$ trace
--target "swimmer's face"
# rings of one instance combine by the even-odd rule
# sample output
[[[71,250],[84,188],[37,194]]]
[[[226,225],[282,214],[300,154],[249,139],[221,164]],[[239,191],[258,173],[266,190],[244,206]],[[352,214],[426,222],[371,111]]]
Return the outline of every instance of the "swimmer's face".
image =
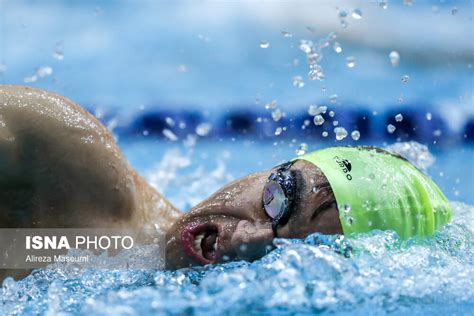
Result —
[[[254,260],[260,258],[273,248],[272,243],[274,235],[272,228],[272,220],[263,208],[262,197],[264,187],[270,175],[277,170],[278,166],[270,170],[252,174],[231,183],[222,188],[209,198],[196,206],[178,220],[171,228],[167,235],[166,262],[167,268],[176,268],[237,260]],[[287,238],[303,238],[312,233],[317,232],[329,234],[342,233],[334,196],[326,178],[319,169],[309,162],[302,160],[298,160],[291,166],[289,170],[296,187],[290,215],[286,222],[277,226],[278,237]]]

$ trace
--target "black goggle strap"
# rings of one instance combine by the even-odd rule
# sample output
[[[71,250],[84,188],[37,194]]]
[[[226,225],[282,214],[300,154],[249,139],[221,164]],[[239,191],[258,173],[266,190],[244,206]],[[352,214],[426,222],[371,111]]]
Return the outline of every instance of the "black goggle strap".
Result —
[[[280,177],[291,168],[295,161],[289,161],[280,165],[275,174]],[[280,213],[276,218],[272,220],[272,229],[274,238],[278,238],[277,228],[280,221],[285,214],[284,213]],[[286,196],[289,201],[290,202],[290,197],[286,195],[289,193],[285,191],[287,190],[283,187]],[[269,178],[269,180],[273,180],[275,177],[273,173]],[[288,203],[287,207],[291,207],[291,204],[292,203]]]

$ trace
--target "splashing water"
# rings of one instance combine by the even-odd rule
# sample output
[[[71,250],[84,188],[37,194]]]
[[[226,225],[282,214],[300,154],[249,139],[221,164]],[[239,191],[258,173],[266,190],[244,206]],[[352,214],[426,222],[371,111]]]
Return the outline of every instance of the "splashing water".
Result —
[[[338,34],[331,32],[329,35],[321,39],[316,43],[310,40],[302,39],[299,44],[299,48],[302,52],[306,54],[306,58],[308,66],[309,66],[308,79],[313,80],[317,80],[321,81],[325,80],[325,74],[322,67],[320,63],[323,58],[323,50],[328,47],[333,43],[333,46]]]
[[[306,313],[366,315],[393,313],[414,315],[429,314],[470,314],[474,298],[474,206],[453,202],[453,222],[445,226],[431,238],[414,238],[402,242],[394,232],[379,231],[347,237],[336,235],[314,234],[303,240],[276,239],[274,243],[277,248],[261,259],[251,263],[243,261],[176,271],[83,269],[59,264],[35,271],[19,282],[7,277],[0,292],[1,299],[0,314],[71,314],[106,315],[165,314],[228,315],[283,313]],[[169,151],[148,179],[156,181],[161,192],[169,186],[181,186],[185,192],[180,193],[181,199],[193,204],[197,197],[192,193],[201,192],[200,198],[228,180],[224,158],[220,159],[217,168],[210,172],[199,170],[186,177],[173,177],[177,170],[188,167],[191,163],[189,156],[176,151]],[[434,160],[426,147],[413,142],[388,145],[386,149],[400,154],[411,160],[417,167],[427,168]],[[144,246],[135,248],[135,255],[141,260],[156,260]]]
[[[32,314],[41,313],[56,314],[61,312],[80,313],[91,315],[142,314],[156,313],[177,314],[231,314],[284,312],[329,314],[340,312],[361,315],[366,314],[407,313],[411,315],[452,313],[465,314],[471,310],[474,297],[474,267],[473,236],[474,207],[459,203],[453,203],[454,215],[453,223],[447,225],[431,238],[401,241],[395,233],[378,231],[350,238],[314,234],[303,240],[275,240],[277,249],[254,263],[236,262],[220,265],[174,271],[142,270],[103,270],[47,269],[37,270],[23,280],[16,282],[9,278],[4,281],[1,294],[3,303],[0,308],[1,314],[27,313]]]
[[[413,141],[408,142],[403,142],[395,143],[391,145],[385,147],[385,149],[389,151],[400,155],[405,158],[418,168],[425,171],[435,162],[435,158],[430,152],[427,146],[421,144]]]

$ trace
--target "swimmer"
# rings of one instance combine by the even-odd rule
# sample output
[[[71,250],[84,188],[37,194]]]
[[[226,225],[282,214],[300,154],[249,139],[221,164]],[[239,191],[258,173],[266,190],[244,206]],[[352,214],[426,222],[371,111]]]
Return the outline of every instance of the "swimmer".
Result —
[[[140,177],[126,161],[109,132],[90,114],[71,101],[49,92],[20,86],[0,86],[0,227],[36,227],[94,228],[123,227],[138,229],[151,233],[155,227],[166,233],[166,266],[170,269],[236,260],[254,260],[264,255],[275,237],[290,238],[303,238],[314,232],[349,235],[374,230],[393,230],[402,238],[430,235],[451,219],[451,208],[443,194],[431,180],[402,157],[377,148],[363,147],[332,147],[298,157],[271,169],[246,176],[227,185],[183,215]]]

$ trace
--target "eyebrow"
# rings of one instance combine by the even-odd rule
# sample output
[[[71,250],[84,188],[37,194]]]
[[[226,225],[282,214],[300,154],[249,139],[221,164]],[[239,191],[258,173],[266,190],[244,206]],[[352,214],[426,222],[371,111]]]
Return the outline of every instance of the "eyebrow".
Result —
[[[323,211],[332,207],[334,203],[335,202],[331,199],[328,199],[327,196],[324,196],[324,201],[316,208],[311,217],[311,219],[313,219],[319,214]],[[330,187],[329,183],[326,182],[319,186],[319,192],[324,189],[330,188]]]
[[[301,170],[294,170],[290,169],[291,174],[295,180],[296,192],[296,194],[294,198],[294,204],[292,205],[293,211],[291,215],[292,217],[293,215],[295,210],[300,209],[301,204],[301,200],[302,202],[304,197],[303,194],[304,190],[306,187],[306,181],[305,181]]]
[[[293,211],[291,217],[294,215],[295,211],[301,209],[301,203],[304,199],[304,194],[307,183],[305,179],[301,170],[295,170],[291,169],[291,165],[290,170],[291,174],[295,180],[296,190],[297,192],[294,198]],[[324,197],[324,201],[316,208],[311,216],[311,221],[319,214],[323,211],[332,207],[333,205],[333,200]],[[326,182],[318,186],[319,191],[325,189],[330,188],[330,184]]]

